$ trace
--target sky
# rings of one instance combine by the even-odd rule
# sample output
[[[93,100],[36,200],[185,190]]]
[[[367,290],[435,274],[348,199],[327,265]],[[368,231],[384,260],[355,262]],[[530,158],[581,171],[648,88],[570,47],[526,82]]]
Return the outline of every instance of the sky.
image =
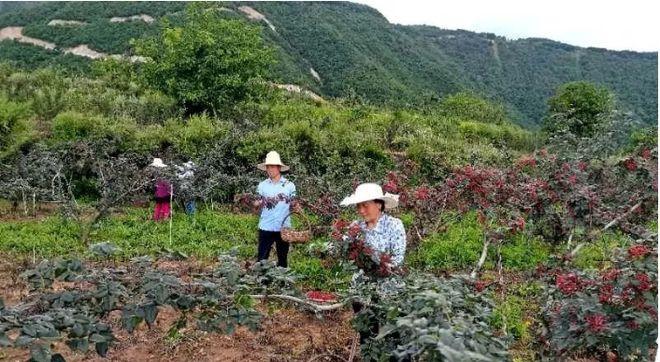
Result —
[[[489,0],[457,0],[431,1],[409,0],[402,1],[372,0],[356,0],[377,9],[392,23],[408,25],[431,25],[446,29],[461,29],[479,32],[488,32],[511,39],[534,37],[545,38],[583,47],[597,47],[615,50],[660,51],[660,1],[636,0],[613,1],[609,0],[594,1],[588,0]]]

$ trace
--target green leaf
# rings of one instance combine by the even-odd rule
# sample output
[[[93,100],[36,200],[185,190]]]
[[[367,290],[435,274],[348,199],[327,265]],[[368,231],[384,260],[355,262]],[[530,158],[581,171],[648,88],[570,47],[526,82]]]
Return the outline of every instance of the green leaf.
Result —
[[[39,343],[35,343],[30,346],[30,351],[31,361],[38,362],[51,362],[51,351],[49,346],[45,344]]]
[[[137,308],[134,306],[128,308],[130,309],[124,309],[122,316],[122,324],[123,328],[127,330],[130,334],[136,328],[143,319],[143,318],[137,314],[140,312],[140,308]]]
[[[236,325],[232,323],[227,323],[225,329],[225,333],[228,335],[230,335],[234,333]]]
[[[14,346],[17,347],[23,347],[28,345],[34,341],[35,339],[29,336],[25,335],[20,335],[14,342]]]
[[[176,303],[179,308],[186,310],[191,308],[194,302],[194,300],[190,297],[186,295],[183,295],[176,299]]]
[[[0,347],[10,347],[12,344],[5,332],[0,332]]]
[[[32,337],[37,337],[38,332],[37,331],[37,326],[35,325],[26,325],[21,328],[21,332],[26,335]]]
[[[71,329],[71,336],[76,337],[83,337],[86,333],[84,326],[79,323],[76,323]]]
[[[86,352],[89,348],[89,342],[87,339],[83,338],[77,338],[73,339],[66,340],[66,344],[73,350],[77,350],[82,352]]]
[[[154,304],[149,304],[142,307],[144,311],[144,319],[150,328],[153,324],[159,312],[157,306]]]
[[[95,345],[95,349],[98,355],[99,355],[102,357],[106,357],[108,349],[109,343],[107,342],[97,342]]]
[[[95,255],[101,258],[107,258],[121,251],[122,250],[112,243],[106,242],[90,245],[89,250]]]
[[[106,342],[107,340],[107,338],[101,334],[95,333],[89,336],[89,341],[92,342],[96,343],[101,342]]]

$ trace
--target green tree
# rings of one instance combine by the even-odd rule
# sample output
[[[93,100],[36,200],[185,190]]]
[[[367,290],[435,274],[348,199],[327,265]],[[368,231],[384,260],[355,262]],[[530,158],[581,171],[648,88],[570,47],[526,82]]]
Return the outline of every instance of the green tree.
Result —
[[[465,120],[496,124],[502,124],[508,122],[508,118],[504,107],[500,104],[492,102],[469,92],[460,92],[448,96],[443,99],[440,106],[441,114],[451,117],[456,117]]]
[[[607,120],[607,116],[612,112],[614,104],[614,99],[613,95],[607,88],[585,81],[579,81],[566,83],[559,87],[555,95],[549,99],[548,103],[549,107],[549,114],[544,123],[545,130],[552,134],[561,131],[567,131],[578,137],[591,137],[603,123]]]
[[[273,50],[266,46],[262,38],[260,29],[239,20],[221,18],[216,8],[205,8],[195,4],[188,7],[182,26],[174,27],[165,22],[160,36],[136,42],[136,54],[147,57],[147,61],[142,67],[142,77],[147,84],[174,98],[186,108],[187,113],[198,113],[206,111],[216,112],[230,107],[241,101],[257,98],[263,95],[266,85],[264,78],[274,61]]]

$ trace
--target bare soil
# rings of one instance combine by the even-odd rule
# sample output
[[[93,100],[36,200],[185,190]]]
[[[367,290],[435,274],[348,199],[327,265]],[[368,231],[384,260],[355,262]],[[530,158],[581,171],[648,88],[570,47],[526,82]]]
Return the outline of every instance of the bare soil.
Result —
[[[258,330],[253,332],[245,327],[239,327],[232,336],[195,330],[193,322],[179,332],[180,337],[168,338],[169,328],[180,318],[180,313],[170,307],[160,308],[157,320],[152,330],[142,323],[131,335],[121,328],[121,311],[114,311],[105,319],[112,327],[117,340],[111,347],[106,358],[99,357],[93,350],[86,353],[73,352],[62,342],[56,342],[51,347],[54,352],[61,353],[67,361],[194,361],[341,361],[348,359],[352,342],[356,334],[350,325],[352,314],[349,310],[333,311],[318,317],[311,313],[295,309],[291,306],[262,302],[258,307],[264,317]],[[28,296],[27,284],[17,275],[27,267],[27,261],[16,261],[0,254],[0,293],[7,306],[17,305]],[[186,261],[158,261],[157,268],[177,273],[182,278],[186,278],[190,273],[208,267],[201,262],[190,260]],[[29,350],[16,348],[4,348],[0,353],[0,361],[26,361],[29,357]],[[52,288],[59,289],[67,286],[57,282]]]

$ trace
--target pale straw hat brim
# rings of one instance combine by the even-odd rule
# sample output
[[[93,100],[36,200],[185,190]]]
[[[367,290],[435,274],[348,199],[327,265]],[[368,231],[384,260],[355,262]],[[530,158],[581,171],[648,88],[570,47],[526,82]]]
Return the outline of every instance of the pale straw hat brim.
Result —
[[[381,187],[375,184],[364,184],[357,187],[355,192],[341,201],[340,206],[348,206],[357,204],[368,201],[377,200],[382,200],[385,204],[385,209],[391,209],[398,206],[399,199],[399,195],[396,195],[388,193],[383,193]]]
[[[270,151],[266,156],[265,162],[261,163],[257,165],[257,168],[263,171],[266,171],[266,166],[271,165],[279,166],[281,167],[281,171],[285,171],[289,170],[289,166],[286,165],[282,163],[279,153],[275,151]]]
[[[159,168],[164,168],[168,167],[167,165],[163,163],[162,159],[156,158],[155,158],[149,166]]]
[[[271,163],[267,164],[265,163],[261,163],[257,165],[257,168],[263,171],[266,171],[266,166],[271,165],[281,166],[281,171],[287,171],[289,170],[289,166],[282,164],[277,164]]]

